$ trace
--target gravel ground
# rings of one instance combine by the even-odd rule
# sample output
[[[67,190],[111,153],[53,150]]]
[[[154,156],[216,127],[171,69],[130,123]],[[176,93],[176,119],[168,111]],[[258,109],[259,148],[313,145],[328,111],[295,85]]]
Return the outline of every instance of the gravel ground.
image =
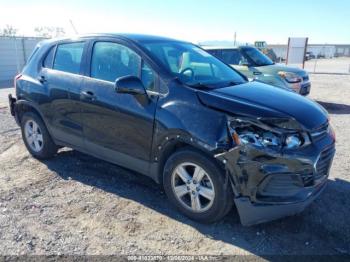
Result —
[[[317,100],[327,108],[337,135],[337,152],[331,172],[328,186],[322,195],[306,210],[298,215],[251,227],[243,227],[239,222],[236,211],[232,210],[223,221],[210,225],[197,224],[181,215],[171,207],[159,186],[149,179],[122,168],[69,149],[62,149],[56,158],[49,161],[38,161],[29,155],[22,142],[19,129],[8,112],[5,96],[10,89],[0,89],[0,255],[38,254],[51,255],[59,254],[96,255],[126,254],[201,255],[229,255],[252,254],[261,257],[278,254],[350,254],[350,166],[349,155],[350,143],[349,139],[350,127],[350,76],[311,75],[313,85],[310,97]]]

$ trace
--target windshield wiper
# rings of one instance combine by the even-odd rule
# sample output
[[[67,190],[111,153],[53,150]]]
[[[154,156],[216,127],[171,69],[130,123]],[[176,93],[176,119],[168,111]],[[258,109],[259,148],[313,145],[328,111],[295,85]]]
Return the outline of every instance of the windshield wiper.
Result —
[[[274,63],[256,63],[255,67],[256,65],[256,67],[267,66],[273,65],[276,63],[272,62]]]
[[[226,87],[238,85],[242,84],[245,82],[233,81],[227,81],[229,82],[225,82],[224,87]]]
[[[198,83],[192,84],[186,84],[189,86],[194,88],[203,89],[210,89],[214,88],[206,84],[199,82]]]
[[[221,82],[209,84],[207,84],[199,82],[192,84],[188,84],[188,86],[200,89],[213,89],[225,87],[239,85],[244,83],[245,82],[235,81],[224,81],[226,82]]]

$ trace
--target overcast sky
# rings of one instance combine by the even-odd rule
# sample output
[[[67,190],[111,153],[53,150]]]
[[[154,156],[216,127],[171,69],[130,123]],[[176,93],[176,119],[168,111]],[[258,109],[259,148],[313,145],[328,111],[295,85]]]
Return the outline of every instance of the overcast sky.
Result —
[[[271,44],[286,44],[288,37],[309,37],[309,43],[345,43],[350,44],[350,0],[226,0],[102,0],[98,1],[48,0],[43,1],[29,0],[0,0],[0,29],[9,24],[19,29],[19,34],[26,35],[34,35],[34,28],[38,26],[52,26],[63,27],[68,34],[74,33],[68,20],[72,20],[79,33],[104,32],[123,32],[153,34],[166,36],[196,42],[208,40],[233,40],[235,31],[237,34],[237,40],[241,42],[253,42],[257,40],[264,40]]]

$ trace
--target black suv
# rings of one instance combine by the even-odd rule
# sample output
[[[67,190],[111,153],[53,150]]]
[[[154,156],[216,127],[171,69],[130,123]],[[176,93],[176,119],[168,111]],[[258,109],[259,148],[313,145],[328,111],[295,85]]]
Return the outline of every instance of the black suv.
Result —
[[[9,96],[11,111],[21,128],[24,142],[29,152],[38,159],[45,159],[55,156],[59,147],[66,146],[147,175],[162,184],[169,199],[179,210],[192,219],[203,222],[217,221],[227,214],[234,202],[238,210],[242,224],[249,225],[300,212],[319,195],[325,186],[335,150],[335,138],[325,110],[315,102],[291,92],[257,82],[248,82],[244,76],[197,46],[190,43],[154,36],[101,34],[84,36],[71,39],[48,40],[38,44],[23,72],[15,78],[16,98]]]

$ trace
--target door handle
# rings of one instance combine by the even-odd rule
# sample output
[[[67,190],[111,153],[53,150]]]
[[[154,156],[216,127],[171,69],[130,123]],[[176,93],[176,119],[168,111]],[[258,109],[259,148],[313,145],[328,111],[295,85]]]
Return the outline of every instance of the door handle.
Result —
[[[38,81],[43,84],[43,83],[47,82],[47,81],[44,75],[42,75],[38,77]]]
[[[81,94],[81,98],[84,99],[92,101],[95,100],[96,97],[95,96],[93,92],[91,91],[82,91]]]

